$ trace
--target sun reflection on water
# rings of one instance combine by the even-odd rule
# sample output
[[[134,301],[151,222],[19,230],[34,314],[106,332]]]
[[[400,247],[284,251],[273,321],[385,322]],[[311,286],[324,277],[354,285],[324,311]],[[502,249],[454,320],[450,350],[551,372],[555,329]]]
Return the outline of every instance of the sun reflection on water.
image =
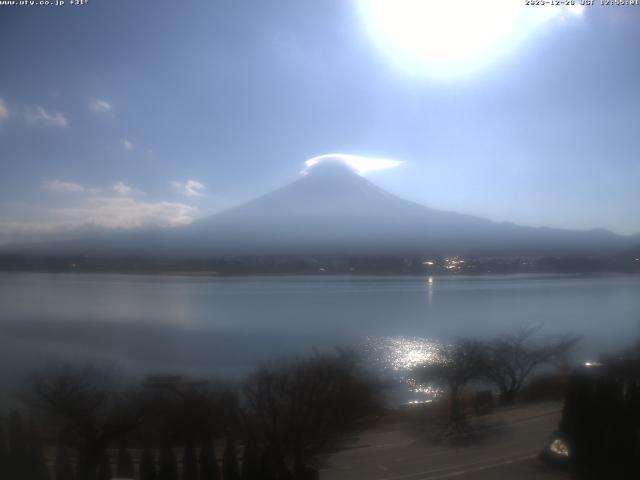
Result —
[[[368,337],[366,346],[369,357],[376,367],[402,384],[411,392],[420,396],[421,401],[412,401],[408,403],[424,403],[426,397],[428,401],[434,398],[440,393],[439,389],[431,385],[421,383],[414,377],[413,372],[417,366],[441,360],[441,344],[433,339],[416,337],[393,336],[395,337]]]
[[[439,344],[430,339],[415,337],[368,337],[368,346],[372,353],[376,352],[378,357],[382,364],[396,371],[410,370],[419,365],[434,361],[439,353]]]

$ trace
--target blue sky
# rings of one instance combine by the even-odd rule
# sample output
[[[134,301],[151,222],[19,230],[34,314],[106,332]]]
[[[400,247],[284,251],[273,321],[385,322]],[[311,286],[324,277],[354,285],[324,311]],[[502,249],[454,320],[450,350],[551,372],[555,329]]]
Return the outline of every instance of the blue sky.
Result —
[[[459,61],[445,76],[411,55],[402,56],[373,31],[358,1],[194,1],[92,0],[85,6],[45,7],[0,7],[0,167],[0,243],[87,228],[132,228],[147,224],[179,225],[253,198],[296,178],[309,157],[336,152],[401,161],[400,167],[365,173],[368,178],[394,193],[429,206],[524,224],[586,229],[601,226],[620,233],[640,233],[639,145],[640,91],[640,7],[590,7],[577,14],[559,14],[500,41],[479,65]],[[438,45],[437,37],[417,39]],[[461,8],[460,19],[469,20]]]

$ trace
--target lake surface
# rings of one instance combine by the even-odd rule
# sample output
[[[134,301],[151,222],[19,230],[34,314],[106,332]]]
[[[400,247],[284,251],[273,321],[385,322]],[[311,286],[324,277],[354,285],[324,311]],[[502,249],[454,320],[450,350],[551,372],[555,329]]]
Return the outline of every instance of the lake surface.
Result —
[[[442,341],[461,336],[485,336],[507,331],[521,325],[540,325],[542,334],[574,333],[583,337],[580,355],[589,356],[605,349],[626,345],[640,337],[640,276],[607,275],[591,276],[552,275],[466,276],[433,277],[431,284],[423,277],[314,276],[310,277],[219,277],[155,275],[0,273],[0,376],[6,379],[53,359],[97,359],[116,363],[133,372],[175,371],[209,375],[234,375],[246,371],[261,361],[336,345],[361,344],[371,338],[423,337]]]

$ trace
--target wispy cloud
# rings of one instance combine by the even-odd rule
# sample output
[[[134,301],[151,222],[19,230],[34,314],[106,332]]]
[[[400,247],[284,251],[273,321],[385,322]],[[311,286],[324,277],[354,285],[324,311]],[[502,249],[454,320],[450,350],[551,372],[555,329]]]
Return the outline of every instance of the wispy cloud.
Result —
[[[125,138],[123,142],[123,148],[128,151],[131,151],[135,149],[135,144],[126,138]]]
[[[81,226],[90,226],[108,229],[129,229],[150,226],[169,227],[188,224],[192,222],[196,211],[195,207],[186,204],[174,202],[141,202],[129,197],[99,197],[97,198],[89,198],[85,206],[69,208],[55,209],[51,211],[54,216],[62,220],[63,224]]]
[[[52,221],[44,223],[0,223],[0,245],[13,243],[36,242],[51,240],[78,238],[110,231],[118,231],[147,227],[156,227],[169,228],[191,223],[195,216],[197,209],[192,206],[181,203],[171,202],[139,202],[132,198],[125,197],[88,198],[84,205],[78,207],[54,209],[49,211]]]
[[[86,190],[84,186],[76,183],[57,180],[52,180],[44,183],[44,188],[49,191],[63,193],[74,193],[83,192]]]
[[[2,121],[8,119],[10,115],[10,112],[8,107],[5,102],[1,97],[0,100],[0,121]]]
[[[94,112],[99,113],[107,113],[112,111],[112,106],[107,100],[97,98],[92,100],[89,104],[89,108]]]
[[[132,188],[121,181],[117,181],[111,188],[112,189],[110,190],[119,195],[127,195],[131,193],[132,193],[133,189]]]
[[[42,106],[38,106],[27,111],[25,117],[28,122],[32,124],[40,124],[53,127],[64,128],[68,126],[68,122],[65,116],[58,112],[48,112]]]
[[[198,211],[197,207],[178,201],[147,200],[144,193],[121,180],[114,183],[96,187],[65,180],[53,179],[42,183],[42,189],[59,194],[74,194],[63,198],[65,204],[60,206],[54,204],[39,212],[45,220],[34,222],[0,222],[0,245],[82,238],[111,231],[128,230],[148,227],[169,228],[189,224],[195,219]],[[192,180],[180,183],[182,193],[188,196],[199,196],[205,187],[200,183]],[[50,199],[55,202],[55,196]]]
[[[85,193],[90,196],[103,195],[112,195],[123,196],[144,194],[139,190],[135,189],[122,181],[118,181],[112,185],[103,187],[91,187],[82,185],[74,182],[64,181],[54,179],[46,182],[42,185],[44,189],[52,192],[61,193]]]
[[[185,196],[190,197],[195,197],[204,196],[206,188],[203,184],[195,180],[190,179],[184,182],[178,181],[172,181],[171,184],[173,190]]]
[[[67,229],[59,225],[43,223],[26,223],[9,222],[5,223],[0,223],[0,245],[7,244],[28,242],[32,242],[40,240],[52,239],[52,235],[57,238],[64,237]]]
[[[191,223],[196,216],[197,207],[179,201],[147,200],[143,192],[120,180],[109,185],[95,187],[64,180],[53,179],[42,183],[42,189],[60,194],[75,194],[61,198],[64,202],[63,206],[52,205],[40,212],[45,221],[31,222],[0,222],[0,245],[13,243],[36,242],[86,237],[110,231],[152,227],[169,228]],[[196,186],[190,184],[189,188],[205,188],[196,181]],[[55,202],[56,197],[52,197],[50,201]]]

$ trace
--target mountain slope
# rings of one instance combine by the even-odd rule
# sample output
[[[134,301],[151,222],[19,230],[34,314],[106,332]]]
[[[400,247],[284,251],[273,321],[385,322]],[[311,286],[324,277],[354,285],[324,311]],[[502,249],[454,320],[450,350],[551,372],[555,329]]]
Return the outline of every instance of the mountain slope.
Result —
[[[292,253],[303,252],[474,254],[532,254],[597,253],[604,249],[617,249],[627,244],[625,239],[604,230],[581,232],[555,229],[522,227],[461,214],[436,210],[400,198],[381,189],[342,164],[328,162],[314,167],[309,174],[282,188],[241,206],[201,220],[186,229],[192,236],[204,240],[192,246],[198,251],[212,247],[227,251],[238,251]]]
[[[400,198],[381,189],[341,163],[326,162],[314,166],[307,175],[275,191],[242,205],[197,221],[188,226],[161,230],[107,235],[89,240],[68,241],[40,246],[36,250],[78,254],[181,256],[320,254],[377,254],[482,255],[500,256],[509,255],[610,255],[631,247],[632,238],[619,236],[605,230],[580,231],[524,227],[508,223],[498,223],[472,216],[436,210]]]

